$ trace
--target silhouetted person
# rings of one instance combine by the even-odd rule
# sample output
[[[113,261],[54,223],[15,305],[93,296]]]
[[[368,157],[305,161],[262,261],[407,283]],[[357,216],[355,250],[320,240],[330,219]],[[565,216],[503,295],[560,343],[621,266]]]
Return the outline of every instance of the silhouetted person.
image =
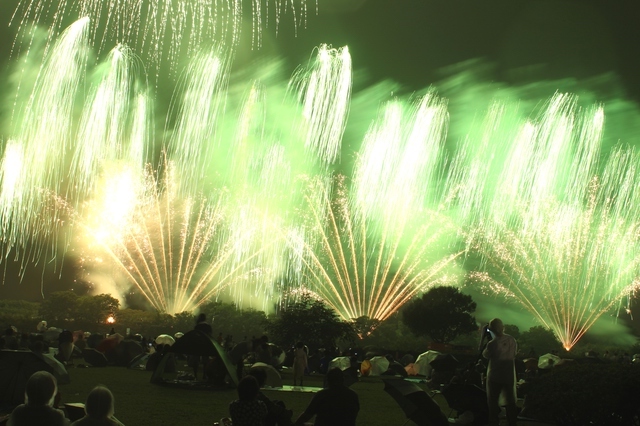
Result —
[[[259,391],[257,397],[261,401],[267,406],[268,413],[264,423],[265,426],[290,426],[292,422],[292,411],[286,409],[286,407],[282,401],[273,401],[264,394],[263,392]],[[248,376],[253,376],[257,380],[259,388],[263,387],[267,378],[267,374],[265,370],[259,369],[253,369],[248,374]]]
[[[304,373],[308,366],[308,360],[303,341],[296,344],[296,348],[294,352],[293,371],[293,386],[297,386],[297,381],[299,380],[301,386],[305,386],[303,385]]]
[[[73,339],[73,333],[68,330],[63,330],[58,337],[58,360],[65,364],[70,360],[72,355],[74,346]]]
[[[85,406],[85,411],[86,415],[81,419],[74,422],[71,426],[124,426],[114,416],[114,399],[113,395],[109,389],[103,386],[97,386],[88,394]]]
[[[508,426],[516,425],[517,414],[516,399],[516,386],[515,359],[517,351],[517,344],[515,339],[511,336],[504,333],[504,325],[500,319],[495,318],[490,321],[488,328],[492,335],[492,339],[487,344],[483,352],[484,357],[489,360],[486,385],[487,395],[487,400],[489,408],[489,424],[498,426],[499,422],[498,418],[500,410],[499,402],[501,395],[506,403],[507,417]]]
[[[206,314],[204,313],[200,313],[197,318],[196,323],[194,329],[202,332],[210,337],[213,337],[212,327],[211,326],[207,321]]]
[[[18,339],[16,335],[16,332],[13,327],[8,327],[5,331],[3,338],[4,340],[4,345],[3,345],[5,349],[16,350],[20,349],[19,348],[19,343]]]
[[[237,387],[238,399],[230,403],[229,407],[229,411],[232,421],[233,426],[263,426],[268,412],[266,405],[258,399],[259,387],[257,380],[252,376],[248,375],[241,379]]]
[[[54,403],[57,393],[57,381],[53,375],[45,371],[40,371],[33,374],[28,380],[26,384],[25,395],[25,404],[20,405],[13,410],[7,424],[9,426],[67,426],[71,423],[64,415],[62,411],[54,408]]]
[[[359,400],[357,394],[352,390],[345,386],[343,372],[338,368],[332,368],[327,374],[327,380],[328,388],[319,391],[313,398],[305,410],[296,420],[295,425],[302,425],[315,416],[315,426],[355,426],[357,415],[359,411]]]
[[[190,365],[193,369],[194,373],[194,377],[197,379],[200,362],[203,366],[203,380],[207,380],[207,375],[206,370],[208,361],[208,357],[203,355],[204,356],[191,355],[188,360]],[[197,330],[212,338],[213,338],[213,333],[211,325],[207,322],[206,313],[200,313],[196,320],[196,324],[193,330]]]

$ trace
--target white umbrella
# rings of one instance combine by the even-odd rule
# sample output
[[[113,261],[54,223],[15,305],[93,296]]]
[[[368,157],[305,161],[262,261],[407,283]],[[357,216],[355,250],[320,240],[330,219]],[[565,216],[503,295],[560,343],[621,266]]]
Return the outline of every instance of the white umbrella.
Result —
[[[371,369],[370,376],[379,376],[386,372],[389,366],[389,362],[387,358],[383,356],[376,356],[370,359],[371,365]]]
[[[538,360],[538,368],[541,369],[550,369],[552,368],[562,360],[559,356],[549,353],[546,354],[541,356],[540,356]]]
[[[264,385],[275,388],[283,388],[282,378],[276,369],[272,366],[261,362],[257,362],[251,366],[250,370],[262,370],[266,372],[266,379]]]
[[[338,368],[343,371],[347,369],[351,366],[350,358],[345,356],[341,356],[343,357],[337,357],[330,361],[328,368],[328,370],[330,370],[334,368]]]
[[[430,350],[419,355],[414,364],[414,370],[416,374],[425,376],[430,378],[432,367],[430,364],[441,352]]]
[[[171,336],[167,334],[161,334],[155,339],[155,343],[158,344],[168,345],[171,346],[175,343],[175,339]]]

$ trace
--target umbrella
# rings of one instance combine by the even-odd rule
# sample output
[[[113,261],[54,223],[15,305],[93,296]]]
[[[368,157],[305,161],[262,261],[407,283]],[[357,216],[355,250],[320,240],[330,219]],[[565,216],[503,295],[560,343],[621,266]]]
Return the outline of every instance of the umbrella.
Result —
[[[383,377],[383,381],[385,385],[384,390],[394,398],[404,412],[408,419],[412,420],[417,426],[447,426],[448,422],[447,418],[441,411],[437,403],[433,401],[429,395],[421,388],[414,383],[398,378],[391,378]]]
[[[370,361],[368,360],[364,360],[361,364],[360,370],[363,377],[364,376],[368,376],[370,375],[372,366]]]
[[[278,346],[272,343],[268,343],[267,345],[269,349],[269,351],[271,355],[271,364],[277,367],[278,366],[282,365],[285,360],[286,356],[286,353]]]
[[[370,375],[373,376],[379,376],[386,372],[389,367],[389,361],[386,357],[382,356],[375,356],[370,359],[371,366],[371,370]]]
[[[117,345],[115,349],[116,351],[116,361],[117,365],[122,366],[126,366],[130,365],[133,360],[145,352],[144,348],[137,342],[133,340],[124,340]]]
[[[282,388],[283,386],[282,379],[280,375],[274,367],[265,363],[257,362],[252,365],[249,372],[250,374],[252,370],[261,370],[265,371],[266,375],[265,385],[274,388]]]
[[[106,367],[108,364],[107,359],[103,353],[95,349],[87,348],[82,351],[84,361],[91,365],[95,367]]]
[[[462,384],[451,384],[443,387],[442,394],[446,400],[450,408],[455,409],[458,413],[462,413],[469,410],[473,413],[476,420],[487,417],[488,413],[487,396],[485,391],[476,385]]]
[[[409,376],[405,368],[399,363],[395,361],[391,363],[390,362],[388,369],[382,374],[385,375],[395,375],[405,377]]]
[[[171,336],[167,334],[161,334],[155,339],[155,343],[158,344],[167,345],[171,346],[175,343],[175,339]]]
[[[45,341],[50,343],[55,341],[59,338],[58,337],[62,331],[61,329],[55,327],[51,327],[42,333]]]
[[[41,358],[51,367],[52,373],[56,378],[58,384],[69,384],[71,381],[68,373],[64,365],[53,356],[53,354],[37,354],[35,355]]]
[[[339,368],[339,369],[344,371],[345,370],[351,366],[351,362],[349,357],[343,356],[341,357],[337,357],[330,361],[327,371],[328,371],[334,368]]]
[[[453,355],[449,354],[439,354],[429,363],[432,368],[438,371],[455,371],[459,364],[459,362]]]
[[[91,334],[88,336],[85,335],[85,339],[87,343],[87,347],[92,348],[97,348],[104,339],[104,336],[100,334]]]
[[[184,333],[182,332],[177,332],[174,334],[174,338],[177,339],[178,339],[184,336]]]
[[[442,354],[437,351],[430,350],[419,355],[414,364],[414,370],[418,372],[416,373],[430,378],[432,367],[430,363],[436,356]]]
[[[229,353],[231,361],[237,364],[238,362],[243,361],[246,355],[251,351],[252,347],[252,343],[248,341],[244,341],[235,345]]]
[[[418,375],[418,372],[416,368],[414,363],[409,363],[405,368],[406,371],[409,376],[414,376]]]
[[[547,354],[540,356],[538,360],[538,368],[541,369],[550,369],[562,359],[558,356],[550,353],[547,353]]]
[[[105,353],[115,350],[116,346],[125,338],[123,336],[117,333],[114,333],[103,339],[95,348],[99,351]]]

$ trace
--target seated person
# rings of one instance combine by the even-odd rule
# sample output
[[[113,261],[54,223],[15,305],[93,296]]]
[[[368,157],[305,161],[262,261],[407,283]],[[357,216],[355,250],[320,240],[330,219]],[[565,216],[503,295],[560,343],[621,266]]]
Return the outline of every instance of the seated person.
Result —
[[[356,418],[360,408],[357,394],[344,384],[344,373],[338,368],[333,368],[327,374],[327,382],[328,388],[321,390],[314,396],[306,409],[298,418],[294,424],[297,425],[302,425],[316,415],[314,426],[355,426],[356,422]]]
[[[86,415],[82,418],[72,423],[72,426],[124,426],[114,416],[114,399],[113,395],[109,389],[103,386],[97,386],[88,394],[85,406],[85,411]]]
[[[230,403],[229,410],[233,426],[263,426],[268,412],[266,405],[257,398],[259,391],[259,386],[257,380],[252,376],[246,376],[240,380],[237,390],[238,394],[238,399]]]
[[[264,423],[265,426],[291,426],[292,411],[287,409],[282,401],[273,401],[266,396],[263,392],[259,391],[257,398],[267,406],[268,413]],[[249,371],[248,376],[252,376],[256,378],[259,388],[263,387],[267,377],[267,373],[261,369],[253,369]]]
[[[25,404],[20,405],[13,410],[7,424],[9,426],[67,426],[71,423],[64,415],[62,411],[54,408],[54,401],[58,395],[57,388],[57,381],[53,375],[45,371],[40,371],[33,374],[28,380],[26,384],[25,395]]]

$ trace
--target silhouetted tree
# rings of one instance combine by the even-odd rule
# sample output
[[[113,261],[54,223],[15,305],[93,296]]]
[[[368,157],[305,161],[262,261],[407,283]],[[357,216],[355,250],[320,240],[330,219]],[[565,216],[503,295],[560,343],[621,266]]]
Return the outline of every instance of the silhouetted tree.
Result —
[[[450,342],[460,335],[477,330],[475,318],[472,314],[476,311],[476,304],[469,295],[462,294],[457,288],[448,286],[434,287],[420,297],[409,302],[402,310],[402,320],[416,336],[426,336],[439,343],[446,343]]]
[[[353,320],[352,320],[351,324],[355,332],[361,339],[371,334],[381,323],[379,320],[371,318],[367,316],[362,316]]]
[[[225,336],[228,334],[232,335],[234,342],[238,343],[243,340],[244,336],[259,336],[264,334],[267,320],[265,312],[256,310],[252,308],[239,309],[235,304],[219,302],[210,302],[201,307],[200,312],[205,313],[212,326],[215,336],[222,332]]]
[[[552,331],[542,326],[535,326],[521,333],[518,344],[521,351],[527,353],[530,349],[534,349],[536,353],[540,355],[554,351],[559,351],[563,348]]]
[[[337,341],[343,339],[351,341],[355,339],[355,333],[351,324],[340,319],[336,312],[322,301],[304,295],[299,301],[289,305],[269,321],[267,328],[270,340],[280,344],[283,348],[293,344],[298,341],[302,341],[312,348],[331,348],[336,346]]]
[[[53,292],[44,299],[40,306],[40,315],[42,319],[47,321],[49,326],[61,327],[65,327],[69,324],[74,322],[77,316],[78,300],[80,297],[73,292],[69,290],[65,291]]]
[[[517,340],[520,338],[521,334],[519,329],[520,328],[515,325],[511,324],[504,324],[504,332],[509,335],[513,337]]]
[[[11,325],[16,326],[20,331],[35,332],[36,330],[36,325],[40,322],[41,318],[39,312],[41,303],[18,300],[0,300],[0,324],[4,327]]]
[[[96,326],[100,324],[105,324],[107,317],[112,316],[117,317],[120,303],[119,300],[108,294],[101,294],[93,296],[87,295],[78,297],[76,311],[76,321],[81,324],[81,328],[84,328]]]

